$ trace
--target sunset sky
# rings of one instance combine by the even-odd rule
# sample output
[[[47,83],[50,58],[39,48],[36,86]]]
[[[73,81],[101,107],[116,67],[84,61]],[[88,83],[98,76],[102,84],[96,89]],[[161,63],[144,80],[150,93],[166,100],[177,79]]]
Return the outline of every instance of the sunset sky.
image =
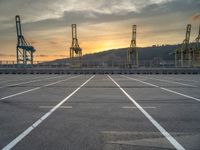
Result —
[[[78,37],[80,46],[83,50],[83,54],[97,52],[108,49],[128,47],[130,45],[131,35],[131,28],[133,24],[137,24],[137,46],[142,47],[160,44],[170,44],[181,43],[184,38],[186,25],[192,23],[191,41],[193,41],[197,35],[200,22],[200,0],[0,0],[0,60],[14,60],[16,51],[16,40],[15,15],[20,15],[22,24],[23,33],[25,37],[36,49],[35,60],[47,60],[68,57],[69,55],[69,48],[71,45],[71,24],[76,22],[78,31]]]

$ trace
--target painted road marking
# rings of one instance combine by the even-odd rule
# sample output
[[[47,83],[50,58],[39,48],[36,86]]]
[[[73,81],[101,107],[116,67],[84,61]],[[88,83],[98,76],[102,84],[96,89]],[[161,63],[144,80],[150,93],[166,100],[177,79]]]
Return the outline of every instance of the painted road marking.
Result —
[[[6,74],[1,74],[0,79],[0,84],[1,82],[1,81],[5,81],[6,78],[8,82],[10,79],[14,80],[21,79],[24,77],[14,74],[8,74],[4,75]],[[27,77],[29,77],[28,75]]]
[[[71,79],[76,78],[82,75],[77,75],[79,76],[71,77],[70,77],[66,79],[57,81],[58,82],[54,82],[43,86],[34,88],[21,92],[7,96],[0,98],[0,100],[4,100],[12,97],[20,95],[33,91],[46,87],[57,84],[58,83],[66,81]]]
[[[24,94],[25,93],[26,93],[40,89],[42,87],[37,87],[35,88],[34,88],[21,92],[7,96],[1,98],[0,100],[3,100],[13,97]]]
[[[157,86],[157,85],[142,81],[138,79],[133,78],[126,76],[122,75],[122,76],[131,80],[134,80],[145,84],[148,85],[158,88],[160,88],[161,89],[169,92],[172,93],[183,96],[184,97],[185,97],[198,101],[200,101],[200,99],[194,97],[184,94],[177,92],[176,91],[161,87]]]
[[[77,92],[86,84],[93,78],[94,78],[95,75],[94,75],[91,77],[86,81],[82,84],[75,90],[64,99],[61,101],[51,109],[38,120],[29,127],[24,131],[8,144],[1,150],[9,150],[11,149],[26,136],[40,124],[46,119],[56,110],[71,97]]]
[[[195,87],[199,87],[194,85],[182,83],[174,81],[172,81],[161,79],[156,78],[152,77],[142,77],[145,78],[155,80],[166,82],[171,83],[182,85],[186,86]]]
[[[185,81],[193,82],[200,83],[200,81],[192,80],[184,79],[176,78],[172,77],[174,78],[170,77],[162,77],[162,78],[174,80]]]
[[[16,78],[12,80],[5,80],[0,82],[1,83],[8,82],[17,81],[26,80],[30,80],[31,78],[32,77],[26,78],[22,77],[18,77],[16,80]],[[41,76],[37,77],[32,79],[37,79],[43,77]],[[5,76],[5,78],[6,78],[6,77]]]
[[[121,81],[129,81],[129,79],[128,79],[122,78],[124,79],[116,79],[117,82],[118,80]],[[111,79],[105,78],[101,79],[104,81],[109,81]]]
[[[36,80],[32,80],[30,81],[24,82],[13,84],[7,85],[0,87],[1,88],[10,87],[15,86],[22,85],[35,82],[43,81],[51,79],[59,78],[63,76],[57,76],[55,77],[51,77],[43,79]]]
[[[39,108],[46,108],[44,109],[49,108],[53,108],[55,106],[39,106]],[[61,106],[58,108],[68,108],[66,109],[70,108],[71,110],[72,106]]]
[[[128,97],[128,99],[132,101],[135,105],[146,117],[163,135],[177,150],[185,150],[185,149],[178,141],[177,142],[175,138],[170,135],[171,134],[167,132],[154,118],[139,105],[126,91],[122,88],[121,87],[117,82],[108,75],[108,76],[119,89]]]
[[[128,109],[137,109],[137,107],[133,106],[124,106],[121,108]],[[149,106],[143,106],[143,108],[148,109],[156,109],[156,107],[152,106],[153,107]]]

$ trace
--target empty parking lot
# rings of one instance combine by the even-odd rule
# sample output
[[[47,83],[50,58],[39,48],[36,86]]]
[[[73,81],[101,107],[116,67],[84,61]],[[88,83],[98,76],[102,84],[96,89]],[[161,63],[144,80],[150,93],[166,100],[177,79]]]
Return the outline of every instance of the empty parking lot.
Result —
[[[120,150],[124,149],[129,150],[136,149],[140,150],[159,149],[200,149],[200,75],[2,75],[0,77],[0,149],[53,149],[84,150]]]

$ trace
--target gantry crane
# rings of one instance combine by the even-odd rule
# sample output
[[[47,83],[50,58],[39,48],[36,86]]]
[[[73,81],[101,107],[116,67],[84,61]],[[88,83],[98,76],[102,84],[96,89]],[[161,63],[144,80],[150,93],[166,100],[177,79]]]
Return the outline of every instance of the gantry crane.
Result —
[[[16,25],[17,37],[16,55],[16,57],[18,66],[20,64],[26,65],[29,64],[33,64],[33,53],[36,51],[34,47],[29,44],[25,39],[22,33],[20,17],[18,14],[17,16],[15,16]]]
[[[80,47],[78,43],[77,32],[76,24],[73,24],[71,25],[72,29],[72,44],[70,48],[70,57],[72,64],[77,66],[81,66],[82,53],[82,49]]]
[[[136,27],[138,26],[134,25],[132,27],[132,38],[130,46],[130,48],[128,48],[127,53],[127,64],[129,68],[136,67],[138,67],[138,50],[136,46]]]
[[[181,47],[175,50],[175,66],[178,67],[191,67],[192,63],[192,49],[190,47],[189,43],[190,39],[191,25],[192,24],[188,24],[186,28],[186,32],[185,39],[184,39],[182,44]]]
[[[199,30],[197,38],[195,40],[192,50],[192,62],[193,66],[198,66],[199,68],[200,64],[200,24],[199,26]]]

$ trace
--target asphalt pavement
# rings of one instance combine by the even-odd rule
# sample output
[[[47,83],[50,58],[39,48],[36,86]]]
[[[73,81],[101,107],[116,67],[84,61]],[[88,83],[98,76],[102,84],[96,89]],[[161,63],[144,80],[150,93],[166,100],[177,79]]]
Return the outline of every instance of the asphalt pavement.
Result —
[[[183,149],[200,150],[200,75],[80,75],[76,75],[0,75],[0,149],[9,150],[7,149],[26,150],[41,150],[45,149],[52,150],[58,149],[75,150],[149,150],[172,149]]]

